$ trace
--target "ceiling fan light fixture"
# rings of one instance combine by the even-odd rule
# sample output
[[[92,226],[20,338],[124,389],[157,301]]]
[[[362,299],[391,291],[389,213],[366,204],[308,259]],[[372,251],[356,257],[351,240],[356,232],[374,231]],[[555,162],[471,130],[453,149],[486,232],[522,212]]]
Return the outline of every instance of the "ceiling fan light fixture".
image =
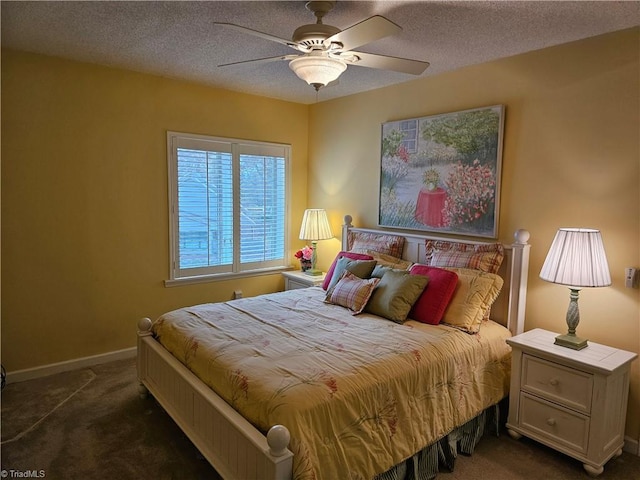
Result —
[[[322,87],[335,80],[346,70],[347,66],[345,62],[339,59],[318,55],[305,55],[296,58],[290,61],[289,66],[298,77],[314,87],[317,90]]]

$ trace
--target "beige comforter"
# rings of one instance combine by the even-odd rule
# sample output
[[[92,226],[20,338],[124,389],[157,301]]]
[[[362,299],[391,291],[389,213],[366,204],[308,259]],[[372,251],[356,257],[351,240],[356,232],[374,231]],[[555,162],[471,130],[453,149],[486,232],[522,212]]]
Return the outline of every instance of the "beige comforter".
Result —
[[[353,316],[343,307],[323,303],[324,290],[314,287],[215,304],[206,304],[173,311],[159,318],[152,327],[157,339],[176,357],[261,431],[266,432],[272,425],[281,424],[290,429],[295,479],[368,479],[391,468],[506,396],[509,381],[510,351],[504,340],[509,336],[508,330],[491,321],[485,323],[478,334],[470,335],[450,327],[425,325],[411,320],[402,325],[368,314]]]

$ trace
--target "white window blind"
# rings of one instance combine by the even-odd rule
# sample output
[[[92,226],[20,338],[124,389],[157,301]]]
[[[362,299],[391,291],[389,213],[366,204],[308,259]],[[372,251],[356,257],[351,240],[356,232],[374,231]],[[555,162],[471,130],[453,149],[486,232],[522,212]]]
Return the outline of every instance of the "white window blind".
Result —
[[[288,266],[285,258],[288,226],[287,219],[287,208],[289,146],[218,138],[168,132],[171,242],[171,280],[218,275],[245,274]]]

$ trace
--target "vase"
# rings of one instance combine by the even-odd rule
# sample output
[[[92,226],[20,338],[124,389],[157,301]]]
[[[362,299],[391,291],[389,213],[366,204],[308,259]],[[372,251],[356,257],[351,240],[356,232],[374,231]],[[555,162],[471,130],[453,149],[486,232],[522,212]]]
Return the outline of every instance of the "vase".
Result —
[[[312,263],[311,261],[303,260],[304,261],[300,261],[301,267],[301,269],[303,272],[311,269],[312,265]]]

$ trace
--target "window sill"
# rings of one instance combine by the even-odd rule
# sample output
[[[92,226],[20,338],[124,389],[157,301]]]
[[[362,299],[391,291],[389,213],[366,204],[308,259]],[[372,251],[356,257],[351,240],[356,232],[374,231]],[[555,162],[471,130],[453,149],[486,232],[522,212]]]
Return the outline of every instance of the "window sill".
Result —
[[[168,279],[164,281],[165,287],[174,287],[194,284],[207,283],[244,278],[278,274],[283,271],[292,270],[292,267],[279,267],[262,270],[257,270],[249,272],[235,273],[228,273],[196,276],[190,277],[185,277],[174,279]]]

